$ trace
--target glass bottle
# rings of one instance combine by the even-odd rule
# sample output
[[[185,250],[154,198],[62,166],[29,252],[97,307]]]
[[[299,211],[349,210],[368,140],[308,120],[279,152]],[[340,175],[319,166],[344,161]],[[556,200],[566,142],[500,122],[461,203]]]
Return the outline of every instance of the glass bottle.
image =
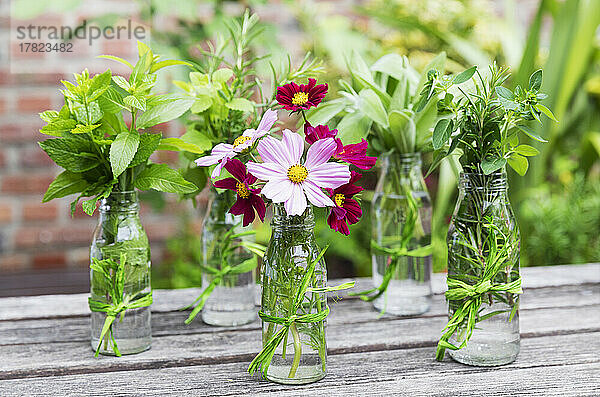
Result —
[[[206,271],[207,267],[220,271],[225,265],[234,266],[252,258],[253,254],[244,248],[238,247],[228,252],[223,259],[221,253],[229,247],[235,246],[240,243],[242,238],[247,240],[252,236],[248,235],[230,240],[228,247],[222,244],[225,240],[225,235],[230,232],[237,234],[246,231],[251,230],[251,226],[242,228],[242,216],[235,216],[228,212],[234,200],[229,191],[220,194],[212,193],[209,205],[209,210],[204,220],[202,238],[202,249],[203,271],[202,280],[204,289],[212,282],[215,276],[210,271]],[[250,323],[257,319],[257,312],[255,306],[255,274],[253,270],[248,272],[239,274],[228,274],[222,278],[209,296],[202,310],[202,320],[207,324],[219,326],[235,326]]]
[[[448,252],[448,276],[461,280],[470,285],[474,285],[480,281],[486,268],[496,256],[501,258],[499,270],[492,279],[492,284],[505,284],[519,279],[520,233],[507,194],[508,187],[506,173],[502,171],[488,175],[480,173],[461,173],[459,183],[459,195],[447,236]],[[473,332],[465,347],[459,350],[447,350],[452,358],[459,362],[471,365],[488,366],[507,364],[515,360],[520,350],[519,317],[518,312],[519,294],[501,292],[485,292],[481,297],[481,303]],[[468,334],[464,322],[449,341],[456,346],[460,345]],[[448,302],[450,317],[463,304],[464,300],[452,300]]]
[[[301,315],[320,312],[326,309],[326,293],[309,292],[304,295],[302,303],[297,311],[293,312],[293,298],[297,293],[300,283],[308,264],[307,259],[315,260],[321,251],[315,243],[314,230],[315,225],[312,207],[308,207],[302,216],[288,216],[282,205],[275,205],[272,223],[272,235],[264,258],[262,272],[262,313],[286,319],[293,315]],[[307,384],[322,379],[326,372],[326,341],[325,332],[326,320],[310,323],[293,323],[283,341],[277,348],[265,377],[274,382],[288,384]],[[326,265],[322,259],[315,266],[314,275],[310,283],[311,287],[325,287],[327,282]],[[263,347],[283,325],[263,321],[262,330]]]
[[[384,280],[386,271],[391,272],[389,283],[386,290],[374,300],[374,308],[389,314],[405,316],[422,314],[430,309],[432,292],[431,287],[432,259],[430,247],[431,241],[431,223],[432,211],[430,198],[421,171],[421,160],[419,152],[409,154],[391,154],[381,158],[381,172],[372,203],[372,260],[373,282],[375,286],[380,286]],[[389,252],[399,252],[398,256]]]
[[[126,255],[126,262],[124,266],[124,288],[123,293],[125,297],[137,298],[151,292],[151,285],[150,281],[151,273],[150,250],[148,239],[140,220],[138,195],[136,191],[127,191],[119,192],[115,191],[107,198],[102,200],[99,209],[99,222],[93,235],[90,253],[90,257],[100,260],[105,259],[110,259],[116,262],[120,261],[122,252]],[[125,310],[122,320],[120,314],[112,325],[112,332],[121,354],[131,354],[141,352],[151,348],[151,311],[149,306],[135,309]],[[91,346],[95,351],[99,342],[103,343],[100,349],[100,354],[115,355],[108,333],[104,338],[103,342],[99,340],[106,317],[106,312],[91,312]],[[98,301],[110,303],[110,298],[104,278],[91,269],[90,273],[91,285],[91,298]]]

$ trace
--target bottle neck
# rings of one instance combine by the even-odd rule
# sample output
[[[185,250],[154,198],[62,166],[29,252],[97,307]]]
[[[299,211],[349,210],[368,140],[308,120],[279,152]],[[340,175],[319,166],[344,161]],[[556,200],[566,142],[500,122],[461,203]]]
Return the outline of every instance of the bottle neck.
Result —
[[[273,234],[282,234],[291,233],[300,234],[308,237],[312,237],[314,233],[315,222],[312,205],[308,206],[302,215],[295,215],[291,216],[287,214],[283,204],[274,204],[273,217],[271,224],[273,230]]]
[[[383,156],[381,162],[380,175],[376,189],[379,192],[384,192],[390,194],[400,194],[407,189],[414,191],[421,190],[426,192],[426,189],[422,175],[421,168],[422,165],[420,153],[399,154],[394,153]]]
[[[485,194],[506,195],[508,190],[508,183],[505,171],[498,172],[487,175],[480,173],[461,172],[459,180],[459,189],[460,193],[465,195],[487,193]]]
[[[138,192],[134,190],[129,191],[117,192],[111,193],[107,198],[102,200],[99,209],[100,215],[113,214],[125,214],[138,215],[140,207],[139,203]]]

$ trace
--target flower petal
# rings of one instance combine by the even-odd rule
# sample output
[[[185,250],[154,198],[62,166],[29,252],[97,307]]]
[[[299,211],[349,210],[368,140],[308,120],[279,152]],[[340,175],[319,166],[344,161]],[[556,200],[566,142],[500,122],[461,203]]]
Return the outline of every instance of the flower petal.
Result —
[[[226,159],[224,159],[217,163],[217,164],[213,170],[212,175],[211,173],[211,178],[214,179],[220,176],[222,169],[224,165],[224,161],[226,161]]]
[[[288,200],[285,201],[284,206],[288,215],[302,215],[307,207],[307,200],[304,192],[300,184],[292,184],[292,191],[291,195]]]
[[[236,155],[233,149],[233,145],[222,143],[220,143],[213,148],[210,155],[199,158],[194,162],[199,166],[208,166],[216,164],[222,159],[230,155]]]
[[[229,177],[221,180],[215,181],[213,184],[215,187],[223,189],[236,190],[237,180],[234,178]]]
[[[328,216],[327,222],[331,229],[335,230],[345,235],[349,235],[349,229],[344,219],[339,219],[335,216],[333,212]]]
[[[244,213],[248,205],[249,206],[250,206],[250,202],[246,199],[244,199],[238,196],[236,201],[229,211],[232,214],[236,215],[240,215]]]
[[[276,203],[284,202],[288,200],[292,193],[292,187],[293,183],[287,179],[274,180],[268,181],[262,189],[262,194],[269,199]]]
[[[311,181],[321,188],[332,188],[334,189],[346,183],[350,180],[351,174],[348,165],[335,163],[324,163],[309,170],[309,172],[307,180]]]
[[[304,141],[300,135],[286,128],[283,132],[283,138],[282,142],[284,146],[287,151],[287,158],[291,165],[299,164],[301,158],[304,151]]]
[[[229,173],[239,181],[244,181],[246,178],[246,168],[240,160],[236,159],[228,159],[224,167],[226,168]]]
[[[307,199],[314,205],[318,207],[331,207],[335,206],[334,202],[316,185],[312,182],[306,179],[302,184],[303,189],[306,194]]]
[[[253,194],[250,198],[251,203],[256,210],[257,213],[261,221],[264,221],[265,214],[266,212],[266,208],[265,204],[263,200],[260,196]]]
[[[248,171],[253,175],[258,178],[265,181],[287,179],[287,171],[284,167],[277,163],[271,162],[260,163],[248,162],[247,167]]]
[[[327,162],[333,155],[336,151],[337,145],[333,138],[328,138],[326,139],[321,139],[317,141],[309,147],[307,154],[307,159],[305,163],[306,168],[310,171],[312,168]]]
[[[277,112],[271,109],[267,109],[263,115],[258,127],[257,128],[257,134],[255,135],[262,134],[263,137],[267,132],[268,133],[271,128],[276,121],[278,117]]]
[[[260,155],[263,162],[268,163],[276,163],[282,165],[286,170],[292,165],[293,165],[288,157],[288,151],[285,147],[283,142],[271,136],[267,136],[258,143],[257,150]],[[256,176],[260,178],[257,174]]]

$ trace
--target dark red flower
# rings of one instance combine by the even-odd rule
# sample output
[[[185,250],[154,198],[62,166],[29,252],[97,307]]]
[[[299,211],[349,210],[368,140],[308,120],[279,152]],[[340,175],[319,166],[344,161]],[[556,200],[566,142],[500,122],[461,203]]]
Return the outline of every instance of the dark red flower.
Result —
[[[224,166],[233,177],[223,179],[214,182],[214,186],[218,188],[233,190],[237,192],[237,200],[228,212],[234,215],[243,215],[243,226],[246,226],[253,222],[255,215],[254,211],[255,209],[261,221],[264,221],[266,207],[262,198],[258,195],[262,189],[252,188],[250,186],[257,182],[257,178],[247,172],[245,165],[240,161],[236,159],[229,159]]]
[[[279,104],[283,106],[285,110],[289,110],[293,112],[303,110],[307,110],[311,107],[319,104],[326,94],[329,86],[325,84],[316,85],[316,80],[311,78],[310,77],[308,85],[298,85],[294,82],[278,87],[276,98]]]
[[[350,181],[334,190],[328,189],[327,190],[332,200],[335,204],[330,213],[327,220],[328,225],[333,229],[345,235],[349,235],[349,225],[357,223],[362,215],[362,211],[359,203],[352,197],[363,190],[363,188],[354,184],[363,177],[362,175],[352,170]]]
[[[354,165],[360,169],[367,170],[373,167],[376,163],[378,157],[371,157],[366,155],[368,144],[364,138],[360,143],[351,144],[344,146],[339,138],[335,138],[338,146],[336,153],[333,157],[335,158]]]
[[[308,144],[312,144],[320,139],[324,139],[337,136],[337,129],[331,130],[330,131],[328,125],[320,125],[313,127],[309,122],[305,122],[304,127],[305,139]]]

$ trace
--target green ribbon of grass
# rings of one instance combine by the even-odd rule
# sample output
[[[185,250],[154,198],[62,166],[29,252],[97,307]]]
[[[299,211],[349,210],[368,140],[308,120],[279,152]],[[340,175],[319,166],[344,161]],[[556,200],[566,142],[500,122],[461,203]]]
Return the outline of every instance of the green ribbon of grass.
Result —
[[[124,269],[126,261],[126,256],[123,252],[118,263],[110,259],[99,260],[93,257],[90,267],[93,271],[104,277],[110,299],[109,303],[88,298],[88,303],[89,307],[92,312],[102,312],[106,313],[106,317],[99,340],[98,346],[95,353],[95,357],[98,357],[102,342],[108,332],[112,342],[113,352],[120,357],[121,355],[114,337],[112,326],[117,317],[121,314],[120,321],[122,321],[126,310],[140,308],[150,306],[153,301],[152,292],[141,294],[134,296],[128,295],[124,295]]]
[[[249,365],[248,372],[253,374],[260,370],[264,378],[266,378],[266,374],[276,350],[288,333],[292,325],[296,323],[313,323],[324,321],[330,312],[329,308],[326,304],[324,310],[314,313],[310,313],[302,315],[293,314],[288,317],[284,317],[272,316],[260,311],[259,316],[263,321],[276,324],[282,325],[278,332],[273,335],[258,354]],[[354,287],[355,281],[345,283],[334,287],[327,286],[321,287],[309,287],[314,275],[316,265],[322,258],[327,248],[320,252],[315,260],[307,260],[308,264],[301,280],[300,286],[295,294],[291,312],[296,314],[301,305],[306,293],[323,293],[343,290]]]

